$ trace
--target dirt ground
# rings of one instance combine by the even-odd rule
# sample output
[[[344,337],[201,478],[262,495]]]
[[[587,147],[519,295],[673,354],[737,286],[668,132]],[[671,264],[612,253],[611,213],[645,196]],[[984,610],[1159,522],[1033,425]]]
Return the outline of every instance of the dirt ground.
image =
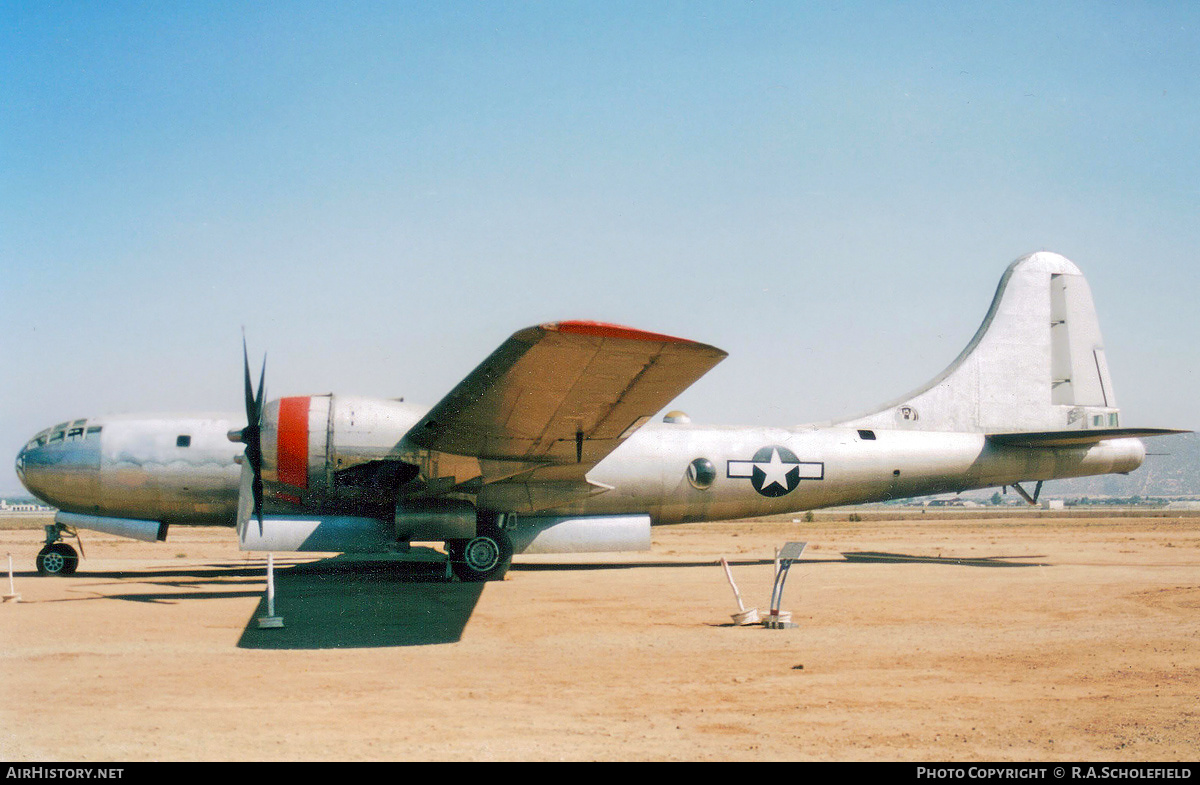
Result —
[[[9,761],[422,760],[685,760],[1103,761],[1197,760],[1200,738],[1200,518],[1013,518],[987,520],[756,522],[685,525],[655,529],[652,552],[584,557],[519,557],[505,581],[480,585],[446,582],[437,561],[364,562],[342,557],[276,559],[276,610],[285,628],[260,631],[255,619],[265,614],[265,557],[239,552],[230,529],[175,528],[167,543],[146,544],[85,532],[86,559],[74,577],[42,579],[31,568],[41,529],[0,530],[1,553],[12,553],[22,602],[0,605],[0,759]],[[736,602],[717,559],[726,556],[747,605],[768,610],[776,549],[789,540],[810,543],[785,584],[783,606],[800,626],[781,630],[732,625]],[[852,562],[842,554],[868,550],[934,559]]]

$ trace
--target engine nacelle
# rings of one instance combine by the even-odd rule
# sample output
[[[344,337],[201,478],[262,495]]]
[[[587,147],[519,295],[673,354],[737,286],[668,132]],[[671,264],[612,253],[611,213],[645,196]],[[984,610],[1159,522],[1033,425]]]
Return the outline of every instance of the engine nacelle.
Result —
[[[424,412],[425,408],[398,401],[345,396],[324,395],[288,397],[269,402],[264,408],[262,430],[263,480],[271,497],[312,509],[341,496],[354,496],[355,488],[339,488],[338,474],[377,461],[386,463],[395,458],[395,448]],[[368,485],[379,482],[381,478],[372,475],[356,478]]]
[[[466,501],[443,499],[399,502],[389,523],[380,504],[394,497],[399,487],[428,469],[423,481],[442,480],[460,483],[479,475],[478,459],[439,453],[429,466],[420,468],[400,453],[403,438],[428,410],[399,401],[326,395],[289,397],[270,402],[264,409],[261,437],[263,459],[262,472],[268,513],[277,501],[275,513],[295,505],[296,509],[324,509],[357,514],[265,514],[261,533],[255,520],[243,527],[243,550],[307,551],[387,551],[404,542],[469,540],[477,534],[476,508]],[[515,553],[575,553],[641,551],[650,550],[650,518],[646,515],[577,516],[521,516],[506,516],[504,528],[512,539]]]
[[[651,549],[651,523],[649,515],[619,515],[615,516],[509,516],[506,530],[512,540],[514,553],[538,554],[643,551]]]

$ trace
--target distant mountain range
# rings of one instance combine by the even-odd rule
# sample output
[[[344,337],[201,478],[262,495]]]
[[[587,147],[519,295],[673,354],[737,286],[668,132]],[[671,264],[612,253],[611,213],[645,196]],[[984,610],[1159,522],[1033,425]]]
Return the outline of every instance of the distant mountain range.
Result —
[[[1128,475],[1106,475],[1048,482],[1043,492],[1057,498],[1100,497],[1192,497],[1200,499],[1200,433],[1190,433],[1143,439],[1148,454],[1141,467]]]

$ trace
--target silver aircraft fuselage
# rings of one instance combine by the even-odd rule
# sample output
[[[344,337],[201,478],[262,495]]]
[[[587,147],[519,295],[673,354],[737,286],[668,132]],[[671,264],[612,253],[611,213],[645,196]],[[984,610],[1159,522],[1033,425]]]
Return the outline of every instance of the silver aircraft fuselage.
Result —
[[[32,494],[62,511],[91,515],[154,520],[170,524],[233,524],[237,506],[239,465],[243,448],[227,440],[228,430],[240,426],[239,415],[219,414],[188,415],[128,415],[99,417],[62,423],[37,433],[17,455],[16,468],[19,477]]]
[[[1140,465],[1146,450],[1137,438],[1112,439],[1089,445],[1058,447],[1016,447],[990,444],[983,434],[864,429],[837,426],[786,428],[707,426],[688,423],[646,424],[587,474],[595,492],[581,498],[574,492],[555,500],[553,483],[506,481],[483,486],[478,505],[515,513],[599,515],[647,513],[656,524],[740,518],[1014,484],[1018,482],[1132,471]],[[17,470],[24,484],[39,498],[65,512],[185,524],[234,525],[242,447],[229,441],[226,433],[243,425],[237,414],[98,417],[61,424],[37,434],[17,456]],[[403,435],[426,409],[402,404],[395,415],[355,431],[356,443],[331,444],[329,465],[403,454]]]

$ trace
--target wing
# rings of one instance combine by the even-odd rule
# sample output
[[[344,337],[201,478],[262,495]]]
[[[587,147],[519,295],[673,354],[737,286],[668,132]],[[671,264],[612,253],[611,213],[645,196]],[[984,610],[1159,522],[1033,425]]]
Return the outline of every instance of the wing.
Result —
[[[406,441],[420,448],[483,459],[557,465],[594,465],[727,355],[720,349],[693,341],[597,322],[566,321],[535,326],[515,333],[449,393],[406,435]]]

